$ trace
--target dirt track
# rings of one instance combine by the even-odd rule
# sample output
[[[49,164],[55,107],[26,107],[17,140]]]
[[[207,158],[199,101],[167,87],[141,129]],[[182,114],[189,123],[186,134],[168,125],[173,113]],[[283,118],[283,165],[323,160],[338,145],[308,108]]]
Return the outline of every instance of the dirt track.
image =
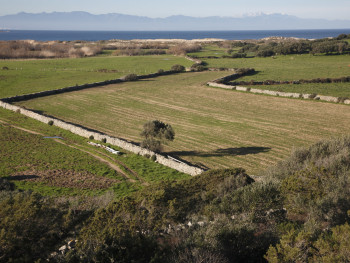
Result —
[[[100,153],[101,154],[105,156],[105,158],[102,157],[91,152],[87,150],[81,149],[81,147],[76,147],[79,145],[70,145],[66,143],[60,139],[55,138],[51,140],[53,140],[59,143],[78,150],[86,153],[98,160],[104,163],[121,175],[129,181],[132,182],[136,182],[136,180],[132,178],[119,167],[114,163],[117,163],[121,165],[127,170],[135,177],[139,179],[142,183],[146,185],[147,184],[143,179],[138,176],[136,172],[133,171],[120,162],[116,160],[111,161],[112,158],[106,154]],[[25,176],[29,175],[28,180],[36,181],[39,179],[35,179],[31,176],[34,175],[39,174],[44,176],[45,177],[50,177],[51,172],[49,171],[46,173],[39,172],[35,171],[22,172],[21,175],[18,174],[14,176]],[[0,123],[32,134],[38,135],[45,136],[44,134],[31,130],[11,124],[10,124],[5,121],[0,119]],[[58,172],[57,172],[56,176],[62,173]],[[64,187],[73,187],[68,185]],[[117,182],[115,179],[114,183]]]

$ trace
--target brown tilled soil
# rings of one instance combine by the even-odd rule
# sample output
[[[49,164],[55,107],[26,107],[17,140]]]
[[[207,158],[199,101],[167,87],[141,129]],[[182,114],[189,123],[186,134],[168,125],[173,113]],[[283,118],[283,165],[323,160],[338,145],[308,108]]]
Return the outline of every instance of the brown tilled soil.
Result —
[[[87,189],[104,189],[108,188],[114,184],[119,182],[118,180],[104,177],[97,177],[96,175],[86,172],[81,172],[66,170],[48,170],[44,171],[28,170],[29,171],[19,172],[12,175],[12,180],[22,180],[32,182],[39,182],[44,183],[49,186],[70,188]]]

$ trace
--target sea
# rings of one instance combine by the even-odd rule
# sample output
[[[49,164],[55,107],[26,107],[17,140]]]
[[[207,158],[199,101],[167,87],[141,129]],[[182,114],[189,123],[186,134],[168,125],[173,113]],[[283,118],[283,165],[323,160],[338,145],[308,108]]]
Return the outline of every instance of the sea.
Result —
[[[22,40],[51,41],[55,40],[62,41],[72,41],[76,40],[87,41],[93,41],[117,39],[123,40],[142,39],[184,39],[188,40],[195,39],[213,38],[231,40],[258,39],[274,36],[303,38],[308,39],[318,39],[330,37],[335,37],[341,34],[350,34],[350,29],[312,29],[308,30],[245,30],[223,31],[82,31],[36,30],[4,30],[0,31],[0,40]]]

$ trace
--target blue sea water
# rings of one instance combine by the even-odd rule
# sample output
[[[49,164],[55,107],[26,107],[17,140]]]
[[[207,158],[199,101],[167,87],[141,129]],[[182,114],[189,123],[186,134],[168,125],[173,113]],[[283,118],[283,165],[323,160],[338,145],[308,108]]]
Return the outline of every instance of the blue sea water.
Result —
[[[293,37],[311,39],[318,39],[328,37],[335,37],[343,33],[350,34],[350,29],[313,29],[311,30],[246,30],[224,31],[60,31],[38,30],[18,30],[0,31],[0,40],[19,40],[30,39],[40,41],[49,41],[53,40],[68,41],[78,40],[87,41],[92,41],[116,39],[126,40],[137,39],[192,39],[215,38],[230,40],[259,39],[272,36]]]

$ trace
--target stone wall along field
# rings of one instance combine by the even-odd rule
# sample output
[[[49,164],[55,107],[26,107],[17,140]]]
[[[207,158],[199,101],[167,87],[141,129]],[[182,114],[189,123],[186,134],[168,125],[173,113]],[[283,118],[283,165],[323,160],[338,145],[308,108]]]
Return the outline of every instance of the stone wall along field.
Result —
[[[130,142],[98,132],[89,130],[76,125],[59,120],[55,118],[45,116],[23,108],[7,103],[0,99],[0,107],[13,111],[18,112],[26,116],[34,119],[44,123],[48,123],[52,121],[54,125],[61,128],[86,138],[93,136],[95,140],[99,140],[106,139],[106,142],[136,154],[143,155],[141,156],[150,155],[150,156],[155,155],[157,162],[163,165],[167,166],[176,170],[193,176],[201,174],[204,170],[197,167],[191,166],[181,162],[179,162],[174,159],[169,159],[166,157],[143,148]]]

